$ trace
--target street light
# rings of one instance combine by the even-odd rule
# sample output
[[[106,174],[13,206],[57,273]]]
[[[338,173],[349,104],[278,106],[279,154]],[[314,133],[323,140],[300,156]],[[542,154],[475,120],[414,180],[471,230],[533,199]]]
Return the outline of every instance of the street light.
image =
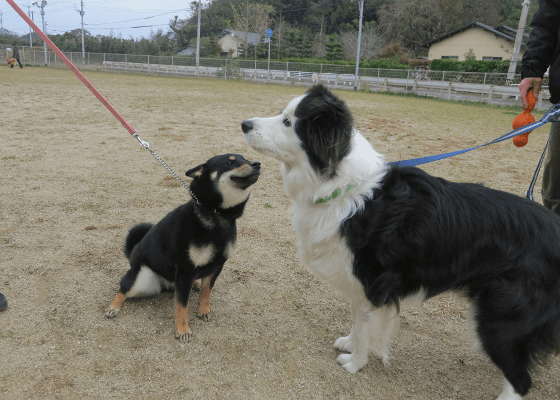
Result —
[[[32,5],[36,5],[37,7],[41,9],[42,23],[42,29],[44,33],[46,31],[45,24],[44,16],[45,12],[44,13],[44,8],[47,4],[47,0],[42,0],[39,6],[38,1],[34,1],[33,0]],[[47,50],[46,43],[44,40],[44,50],[45,66],[47,66]]]

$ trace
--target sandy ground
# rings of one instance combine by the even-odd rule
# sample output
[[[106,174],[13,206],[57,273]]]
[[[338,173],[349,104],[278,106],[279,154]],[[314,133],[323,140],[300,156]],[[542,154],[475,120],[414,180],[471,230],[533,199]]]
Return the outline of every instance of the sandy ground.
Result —
[[[337,293],[308,273],[297,257],[296,236],[290,225],[289,200],[283,190],[278,163],[247,148],[240,130],[240,122],[248,117],[276,115],[292,97],[304,93],[304,88],[205,80],[152,77],[85,71],[87,77],[179,175],[214,155],[234,151],[263,163],[263,173],[254,190],[243,218],[239,222],[239,241],[236,255],[228,262],[213,291],[211,320],[206,322],[196,319],[196,307],[191,307],[190,324],[195,338],[189,345],[175,341],[172,293],[127,302],[116,319],[107,319],[103,312],[118,291],[118,282],[128,267],[120,247],[129,227],[140,221],[156,222],[190,197],[69,71],[38,68],[10,69],[3,66],[0,70],[0,248],[0,289],[10,301],[8,310],[0,313],[0,399],[172,399],[195,398],[218,399],[473,399],[494,400],[501,391],[502,375],[492,363],[473,349],[467,307],[444,295],[428,301],[420,308],[403,307],[392,347],[393,360],[387,367],[377,358],[354,376],[337,365],[333,340],[350,332],[350,307]],[[460,149],[498,137],[509,130],[516,111],[366,93],[340,92],[354,113],[357,125],[377,150],[394,160]],[[453,180],[485,182],[488,186],[523,195],[545,143],[547,128],[540,128],[522,150],[508,142],[424,167],[430,172]],[[560,358],[551,358],[548,369],[539,368],[527,400],[560,398]]]

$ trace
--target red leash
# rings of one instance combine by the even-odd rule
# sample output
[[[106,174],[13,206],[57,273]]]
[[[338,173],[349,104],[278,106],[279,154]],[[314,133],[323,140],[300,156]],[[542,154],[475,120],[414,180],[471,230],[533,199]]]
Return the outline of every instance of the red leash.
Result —
[[[121,123],[132,136],[137,132],[114,108],[96,89],[68,59],[56,46],[34,23],[15,3],[13,0],[6,0],[12,7],[28,24],[45,42],[68,67],[88,88],[101,102]]]
[[[198,204],[197,198],[186,183],[159,157],[155,151],[151,149],[149,143],[142,141],[136,131],[114,108],[95,88],[56,46],[12,0],[6,0],[12,7],[45,42],[56,54],[71,70],[105,106],[121,123],[133,137],[134,137],[140,142],[141,146],[150,151],[150,152],[175,178],[189,193]]]

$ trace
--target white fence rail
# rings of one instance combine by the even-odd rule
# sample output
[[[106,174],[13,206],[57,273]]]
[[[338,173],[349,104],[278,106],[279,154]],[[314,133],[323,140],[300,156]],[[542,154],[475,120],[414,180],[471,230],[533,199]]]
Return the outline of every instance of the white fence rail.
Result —
[[[81,53],[69,52],[64,54],[79,68],[94,68],[115,71],[184,76],[202,76],[226,79],[242,79],[263,82],[297,85],[309,85],[318,82],[343,89],[354,89],[354,66],[286,62],[275,62],[235,59],[201,59],[197,68],[193,57],[152,56],[103,53],[86,53],[83,59]],[[361,68],[359,72],[358,89],[380,92],[414,93],[419,95],[443,98],[449,100],[486,102],[490,104],[507,105],[520,105],[518,86],[521,77],[517,75],[509,82],[505,73],[479,73],[421,70],[397,70],[373,68]],[[45,56],[43,51],[23,49],[20,52],[22,63],[30,65],[45,65]],[[536,108],[548,110],[550,97],[546,85],[539,95]],[[52,51],[47,51],[47,65],[57,67],[65,66]],[[11,54],[6,50],[2,49],[6,57]]]

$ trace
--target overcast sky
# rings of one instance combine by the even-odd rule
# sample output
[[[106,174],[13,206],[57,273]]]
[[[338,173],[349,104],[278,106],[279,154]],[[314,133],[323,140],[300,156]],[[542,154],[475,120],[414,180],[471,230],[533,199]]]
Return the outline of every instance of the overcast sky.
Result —
[[[180,20],[186,18],[191,0],[178,1],[174,0],[83,0],[84,8],[84,29],[89,31],[93,36],[102,35],[110,35],[112,30],[113,35],[127,39],[131,37],[138,39],[142,37],[149,38],[151,31],[156,32],[160,29],[167,33],[169,21],[177,14]],[[47,4],[44,8],[48,34],[60,34],[81,27],[80,0],[46,0]],[[29,33],[29,27],[26,23],[5,0],[0,0],[0,10],[2,23],[1,27],[19,35]],[[13,0],[24,12],[33,11],[33,19],[38,28],[42,27],[40,8],[32,5],[33,0]],[[39,5],[42,0],[38,0]]]

